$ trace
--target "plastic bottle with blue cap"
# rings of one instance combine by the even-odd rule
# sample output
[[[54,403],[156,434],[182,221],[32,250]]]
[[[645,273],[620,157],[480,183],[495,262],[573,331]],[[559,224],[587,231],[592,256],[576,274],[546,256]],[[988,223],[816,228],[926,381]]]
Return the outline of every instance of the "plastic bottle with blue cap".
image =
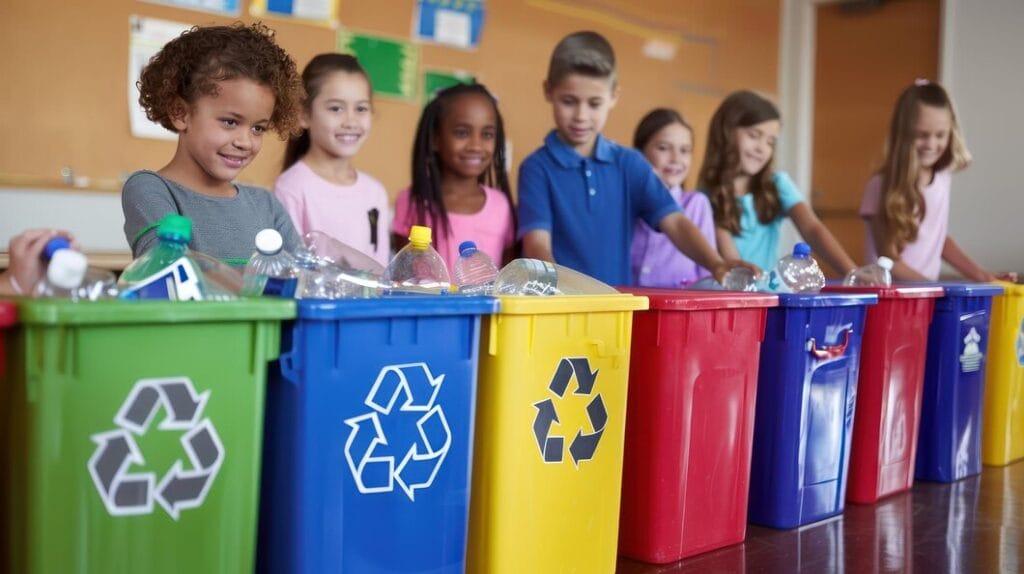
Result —
[[[492,293],[494,284],[498,271],[494,263],[487,254],[479,250],[474,241],[464,241],[459,246],[459,256],[453,266],[454,280],[460,294],[475,295],[486,295]]]
[[[783,256],[778,262],[775,270],[768,281],[768,288],[778,293],[807,293],[819,292],[825,285],[825,277],[817,263],[811,256],[811,249],[808,244],[801,242],[795,244],[791,255]]]

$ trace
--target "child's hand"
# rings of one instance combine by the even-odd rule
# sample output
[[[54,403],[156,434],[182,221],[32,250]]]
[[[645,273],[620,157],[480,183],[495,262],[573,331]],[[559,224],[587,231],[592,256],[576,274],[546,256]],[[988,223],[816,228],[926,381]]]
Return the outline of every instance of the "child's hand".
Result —
[[[709,270],[718,282],[721,284],[725,276],[729,270],[735,267],[742,267],[751,270],[756,276],[760,276],[762,274],[762,270],[756,265],[743,260],[733,259],[726,259],[712,269]]]
[[[1017,283],[1019,279],[1018,272],[1002,272],[995,275],[996,279],[1012,283]]]
[[[11,239],[9,246],[10,263],[9,268],[4,274],[13,294],[29,294],[45,273],[45,265],[41,258],[41,254],[47,242],[54,237],[63,236],[72,241],[72,246],[76,245],[72,236],[66,231],[51,229],[33,229],[25,231]]]

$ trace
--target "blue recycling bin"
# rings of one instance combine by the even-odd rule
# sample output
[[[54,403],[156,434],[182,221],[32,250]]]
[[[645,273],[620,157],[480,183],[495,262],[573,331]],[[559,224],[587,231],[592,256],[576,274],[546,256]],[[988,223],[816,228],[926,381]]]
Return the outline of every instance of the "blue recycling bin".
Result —
[[[990,284],[942,283],[945,295],[936,301],[933,319],[929,329],[915,475],[915,479],[942,482],[952,482],[981,473],[981,423],[985,377],[985,353],[987,348],[992,298],[1003,293],[1003,287]]]
[[[752,523],[777,528],[792,528],[840,514],[844,507],[862,339],[867,305],[878,303],[876,294],[817,294],[780,294],[778,307],[769,309],[760,361],[752,454],[748,519]]]
[[[299,300],[296,320],[284,326],[280,361],[271,369],[267,400],[257,566],[259,572],[319,573],[346,572],[373,573],[462,573],[465,567],[480,323],[481,315],[495,312],[499,304],[495,298],[452,296],[399,296],[370,299]]]

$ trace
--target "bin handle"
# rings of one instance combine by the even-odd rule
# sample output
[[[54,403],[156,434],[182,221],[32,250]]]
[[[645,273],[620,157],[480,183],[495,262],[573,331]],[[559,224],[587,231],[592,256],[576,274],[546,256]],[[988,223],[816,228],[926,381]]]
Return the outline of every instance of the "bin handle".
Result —
[[[849,328],[844,331],[841,343],[831,346],[827,346],[817,347],[815,338],[811,337],[807,343],[807,350],[816,358],[822,360],[834,359],[843,355],[847,349],[853,329]]]

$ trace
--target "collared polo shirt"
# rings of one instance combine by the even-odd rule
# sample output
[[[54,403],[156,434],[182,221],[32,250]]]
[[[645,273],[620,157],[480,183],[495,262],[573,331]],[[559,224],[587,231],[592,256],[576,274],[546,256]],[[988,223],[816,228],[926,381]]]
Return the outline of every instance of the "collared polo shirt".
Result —
[[[633,285],[630,252],[634,222],[639,217],[656,230],[662,218],[678,210],[678,206],[644,157],[637,151],[620,145],[598,134],[592,157],[583,157],[551,131],[545,138],[544,145],[526,158],[520,166],[518,184],[519,239],[533,230],[543,230],[551,233],[553,256],[557,262],[611,285]]]

